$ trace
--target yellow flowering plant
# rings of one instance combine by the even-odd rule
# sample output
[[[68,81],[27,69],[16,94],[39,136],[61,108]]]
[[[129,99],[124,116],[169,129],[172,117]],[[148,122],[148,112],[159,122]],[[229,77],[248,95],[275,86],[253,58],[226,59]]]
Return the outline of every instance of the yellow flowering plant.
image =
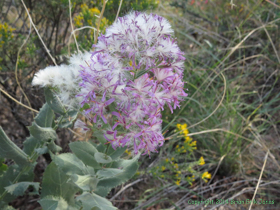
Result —
[[[189,131],[187,128],[187,124],[177,124],[176,127],[175,134],[178,134],[177,137],[171,139],[167,145],[166,149],[168,150],[166,153],[170,155],[167,157],[163,157],[160,162],[156,167],[152,167],[148,172],[154,177],[163,180],[167,182],[172,182],[176,185],[180,186],[184,180],[186,182],[190,185],[192,185],[196,178],[201,178],[205,181],[211,177],[210,173],[202,175],[199,171],[200,166],[205,165],[205,159],[201,156],[198,161],[194,159],[194,152],[197,148],[197,142],[189,136]]]

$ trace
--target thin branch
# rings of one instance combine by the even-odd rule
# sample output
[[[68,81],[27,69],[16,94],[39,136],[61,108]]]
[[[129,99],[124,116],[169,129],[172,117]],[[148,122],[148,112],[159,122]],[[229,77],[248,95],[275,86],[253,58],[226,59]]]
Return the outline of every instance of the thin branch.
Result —
[[[118,8],[117,14],[115,19],[115,23],[117,21],[119,14],[122,4],[122,1],[124,0],[120,0],[120,4]]]
[[[36,32],[46,51],[52,60],[55,65],[57,66],[55,59],[54,59],[50,53],[50,52],[42,39],[36,27],[33,22],[28,10],[23,0],[21,0],[22,3],[27,13],[31,23],[34,28],[34,29]]]
[[[71,7],[71,0],[69,0],[69,14],[71,27],[73,34],[75,42],[78,52],[80,52],[76,38],[74,31],[73,23],[72,22]]]
[[[98,43],[97,42],[97,38],[99,33],[99,30],[101,22],[105,9],[106,4],[106,0],[103,0],[103,4],[102,9],[98,22],[97,29],[97,33],[95,37],[94,38],[94,44]]]

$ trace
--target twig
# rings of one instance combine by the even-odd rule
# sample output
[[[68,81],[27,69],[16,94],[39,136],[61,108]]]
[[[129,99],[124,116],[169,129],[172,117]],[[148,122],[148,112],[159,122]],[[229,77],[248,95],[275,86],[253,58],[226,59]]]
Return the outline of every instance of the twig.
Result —
[[[50,53],[50,52],[42,39],[36,27],[33,22],[28,10],[23,0],[21,0],[22,3],[27,13],[31,23],[38,36],[44,47],[46,51],[52,60],[55,65],[57,66],[55,59],[54,59]]]
[[[103,4],[102,9],[98,22],[97,29],[97,33],[95,37],[94,38],[94,44],[98,43],[97,42],[97,38],[99,33],[99,30],[100,26],[104,11],[105,11],[106,1],[107,0],[103,0]]]
[[[23,104],[14,98],[5,91],[4,90],[0,88],[1,93],[2,92],[11,99],[20,105],[34,112],[38,113],[39,111],[36,110],[30,107]]]
[[[128,184],[119,191],[117,192],[119,193],[117,193],[109,200],[112,201],[122,192],[133,185],[143,180],[142,177],[141,179],[137,179],[137,180],[129,184]]]
[[[215,176],[219,168],[222,161],[226,156],[227,155],[223,155],[220,160],[216,169],[212,177],[208,183],[206,184],[209,185],[211,183]]]
[[[26,38],[23,43],[20,47],[17,53],[17,57],[15,71],[15,76],[17,84],[19,87],[24,96],[25,97],[30,108],[32,108],[31,104],[27,96],[23,90],[18,79],[17,70],[18,72],[18,66],[19,58],[21,50],[25,44],[26,44],[28,39],[29,39],[31,32],[31,21],[30,23],[29,32]],[[33,118],[35,117],[33,112],[32,111]]]
[[[259,186],[263,173],[267,160],[269,152],[270,151],[267,151],[264,162],[260,175],[256,188],[252,199],[251,202],[249,209],[250,210],[251,210],[251,209],[253,202],[254,199],[256,195],[257,191],[259,187]]]
[[[72,22],[71,7],[71,0],[69,0],[69,11],[70,23],[74,38],[75,42],[78,52],[80,51],[78,45],[74,31],[73,23]]]
[[[120,3],[117,13],[115,20],[115,23],[117,21],[121,7],[122,3],[123,0],[120,0]]]

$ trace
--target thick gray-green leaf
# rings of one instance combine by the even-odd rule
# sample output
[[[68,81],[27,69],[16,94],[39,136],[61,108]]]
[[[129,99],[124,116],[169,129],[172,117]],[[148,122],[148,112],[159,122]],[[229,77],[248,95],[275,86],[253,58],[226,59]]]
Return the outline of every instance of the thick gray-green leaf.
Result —
[[[97,187],[96,194],[97,194],[104,197],[107,196],[107,195],[111,189],[129,180],[136,172],[138,168],[138,161],[139,155],[137,155],[137,156],[130,160],[124,160],[122,159],[117,161],[112,164],[111,168],[122,169],[122,172],[120,173],[115,174],[115,175],[108,178],[104,178],[100,179],[98,184]]]
[[[17,210],[15,209],[11,206],[5,205],[3,208],[0,204],[1,210]]]
[[[97,151],[97,150],[91,143],[82,141],[76,141],[78,142],[73,142],[69,144],[70,148],[73,152],[80,160],[87,165],[92,167],[96,169],[101,168],[99,164],[95,159],[94,154],[99,151]]]
[[[53,91],[48,88],[45,88],[44,94],[45,92],[45,97],[46,101],[50,107],[51,107],[53,111],[62,115],[64,115],[66,112],[66,110],[58,97]]]
[[[108,149],[107,154],[114,160],[115,160],[121,156],[125,151],[127,149],[126,145],[125,147],[119,147],[115,149],[113,149],[111,145],[110,145]]]
[[[60,169],[65,173],[69,175],[75,174],[80,175],[85,175],[89,173],[88,170],[83,162],[77,158],[74,154],[69,153],[66,153],[56,156],[55,157],[53,160]]]
[[[34,177],[34,175],[33,171],[34,167],[30,166],[29,170],[26,171],[26,173],[22,173],[19,177],[19,173],[21,172],[22,168],[21,168],[16,164],[9,166],[7,171],[1,176],[0,177],[0,195],[1,195],[6,191],[5,187],[9,187],[8,186],[16,183],[16,181],[21,182],[25,181],[29,182],[33,181]],[[5,196],[0,198],[0,201],[6,202],[7,204],[16,198],[17,196],[7,193]],[[1,206],[0,209],[2,209]]]
[[[40,127],[44,127],[44,128],[48,127],[52,127],[52,124],[55,116],[53,111],[50,106],[46,103],[45,103],[37,115],[34,120],[35,120],[36,124],[40,126]]]
[[[67,202],[66,200],[61,197],[49,196],[47,196],[45,197],[39,201],[40,205],[42,206],[44,210],[78,210],[81,209],[74,206],[70,206]]]
[[[29,137],[24,141],[23,146],[24,144],[23,150],[24,152],[30,156],[31,156],[35,149],[41,146],[43,143],[40,139],[36,139],[32,136]]]
[[[38,155],[42,155],[48,153],[49,151],[48,147],[45,146],[45,147],[35,149],[35,150]]]
[[[93,134],[91,135],[95,137],[96,137],[99,142],[104,144],[108,142],[105,138],[104,135],[104,133],[103,132],[98,130],[94,130]]]
[[[34,190],[33,194],[39,194],[39,189],[40,183],[36,182],[20,182],[12,185],[10,185],[4,188],[7,190],[8,194],[9,193],[16,196],[22,196],[29,186],[32,186]]]
[[[62,148],[54,143],[54,141],[52,141],[48,143],[47,146],[50,151],[56,154],[57,153],[61,151],[62,149]]]
[[[42,188],[41,197],[43,200],[45,196],[49,196],[62,197],[68,204],[73,206],[75,204],[74,200],[74,196],[79,190],[79,188],[70,180],[68,175],[67,175],[61,170],[59,168],[53,161],[46,169],[44,173],[42,184]]]
[[[49,142],[56,139],[57,137],[56,131],[51,128],[44,128],[37,125],[36,122],[33,122],[31,126],[28,127],[30,132],[33,137],[41,141],[48,142]]]
[[[93,207],[97,207],[101,210],[117,210],[117,208],[112,205],[112,203],[105,198],[99,196],[93,193],[93,194],[86,192],[76,198],[77,200],[82,202],[83,206],[83,210],[92,210]]]
[[[60,117],[58,120],[60,122],[58,126],[61,128],[64,128],[71,127],[73,123],[76,119],[78,115],[78,111],[74,110],[71,110],[67,111],[65,115],[61,116]]]
[[[82,176],[75,174],[71,176],[72,181],[80,188],[84,191],[91,191],[96,189],[98,181],[98,179],[90,175],[84,175]]]
[[[30,132],[33,137],[39,140],[48,142],[52,140],[55,140],[57,137],[55,130],[51,128],[44,128],[37,125],[36,122],[33,122],[31,126],[28,127],[28,128]]]
[[[104,164],[112,162],[112,158],[109,156],[103,153],[97,152],[94,154],[95,160],[99,163],[100,163]]]
[[[12,159],[21,166],[29,164],[27,154],[25,153],[8,138],[2,128],[1,126],[0,129],[0,157],[8,159]]]
[[[110,178],[116,176],[118,174],[123,172],[123,170],[122,169],[110,168],[105,168],[100,170],[95,174],[99,177],[97,178]]]

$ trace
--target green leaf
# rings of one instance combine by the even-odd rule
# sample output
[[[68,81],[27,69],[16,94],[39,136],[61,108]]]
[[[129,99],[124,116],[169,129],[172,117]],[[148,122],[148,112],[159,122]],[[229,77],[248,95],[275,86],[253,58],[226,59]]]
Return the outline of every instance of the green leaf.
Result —
[[[66,200],[61,197],[49,196],[47,196],[45,197],[39,201],[40,204],[44,210],[78,210],[80,209],[74,206],[70,206],[67,202]]]
[[[74,175],[71,176],[72,181],[81,189],[84,191],[91,191],[95,190],[97,186],[98,180],[97,178],[90,175],[84,175],[82,176],[74,174]]]
[[[112,203],[105,198],[99,196],[93,193],[93,194],[86,192],[76,198],[77,200],[82,202],[83,206],[83,210],[92,210],[93,207],[97,207],[101,210],[117,210],[117,208],[112,205]]]
[[[125,151],[127,149],[126,145],[125,147],[121,147],[114,149],[113,149],[111,145],[110,145],[108,149],[107,154],[114,160],[115,160],[121,156]]]
[[[108,142],[105,138],[104,135],[104,133],[103,132],[98,130],[94,130],[93,134],[91,135],[95,137],[96,137],[99,142],[104,144]]]
[[[88,170],[83,162],[77,158],[74,154],[69,153],[66,153],[56,156],[55,157],[53,160],[58,167],[65,173],[69,175],[75,174],[80,175],[84,175],[89,174]]]
[[[55,116],[53,111],[47,103],[45,103],[37,115],[34,120],[35,120],[36,124],[40,126],[40,127],[44,127],[44,128],[48,127],[52,127],[52,124]]]
[[[33,122],[31,126],[28,127],[30,132],[33,137],[41,141],[48,142],[50,142],[56,139],[57,137],[56,131],[51,128],[44,128],[37,125],[36,122]]]
[[[97,151],[94,155],[95,158],[98,163],[104,163],[104,164],[112,162],[112,158],[109,156],[103,153],[98,152]]]
[[[30,156],[31,156],[35,149],[41,146],[43,143],[40,139],[36,139],[32,136],[29,137],[25,140],[23,144],[24,146],[23,151]]]
[[[61,122],[59,118],[58,121],[60,122],[59,125],[57,125],[61,128],[64,128],[71,127],[73,123],[76,119],[78,115],[78,112],[75,110],[69,110],[71,111],[67,111],[65,115],[64,115],[60,117],[61,119],[62,117]]]
[[[48,147],[45,146],[45,147],[35,149],[36,153],[40,155],[42,155],[48,153],[49,151]]]
[[[18,182],[20,183],[15,183],[17,184],[10,185],[4,188],[7,190],[8,194],[9,193],[16,196],[22,196],[29,186],[32,186],[34,190],[35,195],[36,194],[39,194],[39,189],[40,183],[36,182]]]
[[[149,69],[147,70],[140,70],[136,72],[136,74],[135,79],[136,79],[149,72],[151,70]]]
[[[100,170],[95,174],[99,177],[97,178],[109,178],[114,177],[118,174],[123,172],[123,170],[114,168],[106,168],[101,170]]]
[[[0,177],[0,195],[4,195],[2,194],[6,191],[5,187],[9,187],[8,186],[16,183],[17,180],[17,182],[21,182],[25,181],[29,182],[33,181],[34,175],[33,171],[34,167],[31,165],[26,172],[27,173],[20,173],[22,172],[22,168],[21,168],[16,164],[9,166],[7,171],[1,176]],[[1,206],[1,201],[2,201],[8,204],[10,202],[16,198],[16,196],[8,193],[3,197],[0,197],[0,209],[2,209]]]
[[[79,188],[68,178],[71,178],[67,175],[61,170],[58,167],[54,162],[51,162],[49,166],[46,169],[43,177],[42,186],[42,191],[41,196],[42,200],[47,196],[62,197],[68,204],[73,206],[75,202],[74,201],[74,196],[79,190]]]
[[[52,142],[49,142],[47,146],[50,151],[56,154],[57,153],[61,151],[62,149],[62,148],[54,143],[54,141],[50,141]]]
[[[101,167],[97,161],[95,159],[94,154],[98,152],[97,150],[91,143],[82,141],[76,141],[78,142],[73,142],[69,144],[70,148],[73,152],[83,163],[96,169],[101,168]]]
[[[138,168],[138,161],[139,155],[137,155],[137,156],[130,160],[124,160],[122,159],[117,161],[112,164],[111,168],[122,169],[122,172],[116,174],[112,176],[107,178],[103,178],[99,180],[99,182],[97,186],[97,190],[95,192],[99,195],[104,197],[107,196],[107,195],[111,189],[129,180],[136,172]]]
[[[45,94],[45,98],[47,102],[48,106],[49,105],[53,111],[62,115],[64,115],[66,112],[66,110],[58,97],[51,89],[47,88],[46,87],[44,92]]]
[[[29,163],[27,154],[25,153],[8,138],[1,127],[0,128],[0,158],[12,159],[17,163],[22,166],[24,165],[28,165]]]
[[[2,176],[2,175],[6,170],[7,172],[8,166],[2,162],[4,162],[4,159],[0,159],[0,176]]]

